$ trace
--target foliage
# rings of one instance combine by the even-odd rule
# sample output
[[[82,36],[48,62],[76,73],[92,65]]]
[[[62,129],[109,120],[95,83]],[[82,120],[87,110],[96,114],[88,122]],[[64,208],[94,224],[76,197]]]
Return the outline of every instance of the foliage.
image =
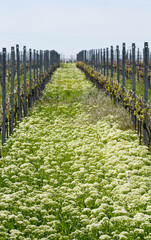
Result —
[[[117,80],[113,79],[111,79],[102,75],[102,74],[96,71],[91,67],[81,62],[77,62],[77,67],[78,67],[85,72],[86,76],[92,81],[98,82],[102,88],[104,88],[108,94],[109,93],[116,101],[122,101],[124,106],[130,110],[131,112],[133,111],[138,120],[141,121],[142,125],[144,123],[147,115],[151,116],[151,105],[149,104],[145,104],[142,96],[135,96],[133,91],[131,90],[126,90],[128,89],[122,87],[122,85],[118,84]],[[151,125],[149,125],[149,129],[151,129]]]
[[[75,64],[66,64],[57,70],[52,77],[52,82],[47,85],[42,99],[33,109],[28,116],[19,124],[19,128],[15,130],[14,134],[8,140],[3,149],[3,156],[0,160],[0,185],[1,189],[0,194],[0,220],[1,224],[0,229],[0,239],[50,239],[54,240],[67,239],[91,240],[126,239],[130,240],[137,239],[151,239],[151,188],[150,184],[151,173],[150,158],[147,148],[139,145],[137,135],[131,130],[126,131],[120,130],[118,124],[114,121],[113,116],[109,115],[95,122],[90,121],[89,114],[85,112],[85,106],[83,106],[85,96],[96,93],[92,90],[92,84],[86,80],[84,74],[75,68]]]

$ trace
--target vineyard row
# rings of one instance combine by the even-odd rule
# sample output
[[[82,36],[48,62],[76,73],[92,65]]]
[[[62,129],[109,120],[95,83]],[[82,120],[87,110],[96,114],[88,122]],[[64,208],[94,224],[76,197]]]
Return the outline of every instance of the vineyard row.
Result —
[[[3,48],[2,52],[0,55],[0,80],[1,94],[0,99],[2,107],[0,119],[1,123],[0,128],[0,133],[2,144],[3,146],[6,141],[7,137],[12,134],[14,128],[21,119],[27,115],[28,110],[32,107],[35,102],[41,95],[41,93],[45,87],[46,83],[50,80],[52,74],[60,64],[60,56],[57,52],[53,50],[51,51],[47,50],[43,51],[42,50],[38,51],[29,49],[27,52],[25,45],[23,48],[23,52],[19,51],[19,45],[16,45],[16,49],[12,46],[10,55],[6,53],[6,48]]]
[[[84,71],[87,77],[98,85],[104,88],[112,97],[117,102],[121,101],[124,106],[130,110],[132,117],[132,119],[140,137],[140,142],[143,137],[144,145],[150,145],[151,139],[151,105],[148,100],[151,97],[148,94],[150,86],[150,78],[151,74],[149,66],[149,51],[148,44],[149,43],[145,42],[143,52],[143,61],[139,62],[139,57],[136,61],[136,47],[134,43],[132,45],[132,52],[131,59],[128,59],[126,53],[126,46],[123,42],[122,51],[122,56],[120,59],[119,47],[116,48],[116,62],[113,52],[113,46],[111,46],[110,57],[110,62],[109,59],[109,53],[108,48],[100,51],[96,50],[82,51],[77,54],[77,65],[80,69]],[[127,79],[131,81],[131,85],[130,89],[126,89],[127,82],[126,84]],[[139,89],[138,94],[136,94],[136,85]],[[136,83],[136,77],[138,81]],[[141,93],[143,88],[143,94]]]

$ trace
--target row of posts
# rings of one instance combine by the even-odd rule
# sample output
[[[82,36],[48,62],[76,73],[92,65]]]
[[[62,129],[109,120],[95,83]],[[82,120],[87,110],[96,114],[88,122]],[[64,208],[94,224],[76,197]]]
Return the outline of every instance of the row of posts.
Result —
[[[95,49],[88,50],[90,51],[83,50],[77,54],[77,61],[81,61],[91,65],[93,66],[95,70],[100,71],[102,71],[100,72],[108,77],[109,77],[109,67],[110,69],[110,75],[111,79],[113,77],[113,73],[116,69],[117,76],[117,80],[119,83],[120,79],[120,68],[121,70],[123,64],[128,67],[132,66],[132,49],[130,49],[130,53],[127,51],[123,49],[124,47],[125,49],[125,43],[123,43],[122,54],[120,52],[119,46],[116,46],[116,48],[114,51],[112,45],[110,50],[109,52],[109,48],[103,49],[93,50]],[[138,47],[136,63],[139,71],[142,61],[142,55]],[[137,80],[139,81],[139,73],[137,76]],[[124,58],[124,62],[123,59],[123,51],[125,55]],[[150,66],[151,64],[151,53],[150,55]]]
[[[136,48],[135,43],[132,44],[132,48],[130,52],[130,60],[128,56],[126,49],[126,45],[124,42],[122,45],[122,55],[120,58],[120,53],[119,46],[116,46],[116,53],[115,51],[116,56],[114,56],[113,46],[111,46],[110,53],[110,65],[109,62],[109,48],[96,50],[93,49],[88,51],[84,50],[83,50],[77,54],[77,61],[81,61],[92,66],[95,70],[101,72],[104,76],[109,77],[112,79],[113,77],[114,61],[116,65],[116,74],[117,82],[120,83],[120,71],[122,75],[122,87],[124,92],[125,90],[125,84],[126,74],[125,70],[126,64],[129,61],[131,66],[132,66],[132,81],[133,103],[133,108],[135,105],[136,93],[136,66],[140,67],[139,66],[142,59],[139,49],[138,48],[137,56],[137,60],[136,57]],[[143,57],[143,61],[144,83],[144,108],[148,107],[147,106],[148,100],[148,88],[150,83],[149,80],[148,76],[149,62],[149,53],[148,42],[144,42]],[[145,120],[143,127],[143,137],[145,145],[148,145],[148,115],[147,117],[146,115]],[[134,115],[134,110],[132,113],[132,118],[134,123],[136,123],[136,118]],[[120,65],[121,63],[122,68],[122,72],[121,70]],[[110,77],[109,74],[109,67],[110,69]]]
[[[2,90],[2,124],[1,128],[2,138],[2,146],[6,141],[6,136],[12,134],[16,119],[20,121],[23,116],[26,117],[27,115],[27,111],[41,95],[41,91],[44,89],[45,85],[49,80],[51,75],[55,69],[55,68],[59,66],[60,60],[60,55],[54,50],[49,51],[49,50],[42,51],[42,50],[38,51],[29,49],[29,51],[26,50],[26,46],[23,47],[23,52],[19,52],[19,45],[16,45],[16,52],[14,47],[11,47],[11,51],[10,55],[7,55],[6,48],[3,48],[0,57],[1,82]],[[10,76],[10,84],[9,88],[6,88],[6,83],[8,86],[8,76]],[[10,96],[9,97],[10,102],[6,102],[6,97]],[[10,111],[8,114],[7,109],[10,103]],[[17,79],[17,86],[15,90],[15,83]],[[29,72],[29,76],[27,79],[27,70]],[[8,129],[8,121],[9,123],[9,132]],[[23,83],[21,80],[23,77]],[[9,64],[11,66],[8,68]]]

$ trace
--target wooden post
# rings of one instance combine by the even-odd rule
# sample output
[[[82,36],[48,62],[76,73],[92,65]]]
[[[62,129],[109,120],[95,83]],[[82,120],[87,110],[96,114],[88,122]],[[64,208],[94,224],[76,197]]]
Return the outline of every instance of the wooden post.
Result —
[[[138,67],[137,74],[137,79],[139,82],[139,68],[140,60],[139,49],[138,47],[137,60]]]
[[[3,76],[2,75],[3,71],[3,67],[1,66],[3,66],[2,57],[2,53],[0,53],[0,83],[2,87],[2,80]]]
[[[10,133],[11,135],[13,131],[14,117],[14,86],[15,70],[15,51],[14,47],[11,47],[11,120]]]
[[[42,76],[42,50],[40,50],[40,94],[41,96],[42,84],[41,80]]]
[[[101,75],[103,73],[102,70],[102,65],[103,61],[102,54],[102,48],[101,50]]]
[[[3,70],[2,85],[2,144],[3,146],[6,141],[6,137],[5,139],[6,133],[6,48],[3,48],[3,62],[2,60],[3,64]]]
[[[36,89],[36,99],[38,99],[38,94],[39,96],[38,89],[38,84],[39,86],[38,82],[39,78],[38,80],[38,62],[39,58],[38,51],[37,49],[36,56],[36,86],[37,84]]]
[[[96,54],[95,52],[96,58],[96,62],[95,60],[96,64],[96,68],[95,68],[97,72],[98,66],[98,53],[96,48]]]
[[[125,48],[125,43],[123,43],[122,56],[122,86],[124,91],[125,85],[125,57],[126,53]]]
[[[24,45],[23,50],[23,61],[24,75],[24,117],[26,117],[27,113],[27,109],[26,94],[26,48]]]
[[[104,73],[104,77],[106,73],[105,58],[105,49],[103,49],[103,61]]]
[[[119,46],[116,47],[117,55],[117,77],[118,85],[120,83],[120,79],[119,74],[120,76],[119,71]]]
[[[148,107],[147,106],[148,100],[148,75],[149,59],[149,55],[148,42],[145,42],[144,45],[144,108]],[[147,131],[148,123],[148,116],[145,116],[143,131],[144,144],[147,145],[148,145],[148,137],[147,139],[148,135]]]
[[[111,46],[111,78],[113,78],[113,46]]]
[[[30,88],[29,92],[30,96],[29,105],[30,109],[32,106],[32,52],[30,48],[29,50],[29,78],[30,82],[29,86],[30,84],[29,88]]]
[[[17,59],[17,83],[18,97],[18,120],[21,121],[21,105],[20,90],[20,64],[19,49],[19,45],[16,45],[16,49]]]
[[[130,50],[130,66],[132,62],[132,57],[131,48]]]
[[[109,53],[108,48],[106,48],[106,52],[107,64],[107,78],[109,75]]]
[[[33,58],[34,56],[33,62],[34,60],[34,103],[36,99],[36,92],[35,88],[36,76],[35,63],[35,50],[34,48],[34,53],[32,54],[34,54]]]
[[[136,70],[135,63],[136,65],[135,60],[135,43],[132,43],[132,89],[133,93],[132,97],[133,101],[132,99],[133,108],[132,113],[132,118],[133,122],[135,125],[136,127],[136,116],[134,114],[135,98],[136,86],[136,76],[135,78],[136,74]]]

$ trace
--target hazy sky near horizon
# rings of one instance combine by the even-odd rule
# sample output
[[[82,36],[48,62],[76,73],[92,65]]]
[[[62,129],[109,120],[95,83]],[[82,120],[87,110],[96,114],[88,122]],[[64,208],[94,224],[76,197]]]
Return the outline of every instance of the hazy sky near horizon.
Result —
[[[38,49],[54,49],[59,52],[69,56],[74,55],[83,49],[102,48],[119,45],[121,47],[123,42],[125,42],[128,49],[134,41],[137,47],[143,48],[144,42],[147,41],[151,46],[151,23],[150,25],[151,0],[74,0],[0,0],[0,23],[0,48],[6,47],[9,51],[11,46],[20,45],[20,50],[25,45],[29,48],[40,50]]]

